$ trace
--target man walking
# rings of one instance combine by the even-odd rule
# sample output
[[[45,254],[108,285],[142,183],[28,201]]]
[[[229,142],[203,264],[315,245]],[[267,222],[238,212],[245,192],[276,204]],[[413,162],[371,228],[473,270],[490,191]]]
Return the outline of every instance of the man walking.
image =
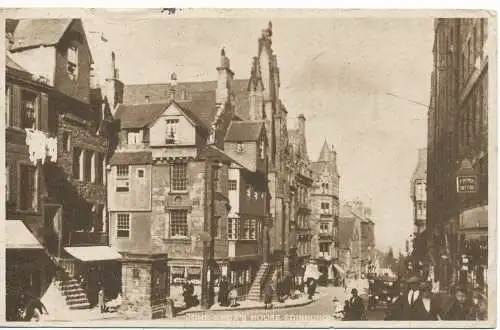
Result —
[[[346,315],[346,320],[361,320],[365,319],[365,310],[363,302],[361,298],[358,294],[358,290],[354,287],[351,291],[352,296],[349,301],[348,308]]]

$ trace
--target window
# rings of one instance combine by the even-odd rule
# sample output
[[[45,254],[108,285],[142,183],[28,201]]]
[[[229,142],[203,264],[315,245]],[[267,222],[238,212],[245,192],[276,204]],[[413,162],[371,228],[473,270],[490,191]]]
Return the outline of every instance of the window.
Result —
[[[320,243],[320,247],[319,245],[320,251],[322,253],[328,253],[329,251],[329,244],[327,243]]]
[[[236,191],[237,189],[237,181],[235,180],[229,180],[228,183],[229,188],[227,188],[231,191]]]
[[[187,188],[187,164],[183,163],[176,163],[171,165],[171,170],[172,190],[175,191],[185,191]]]
[[[129,173],[129,166],[127,165],[118,165],[117,168],[117,177],[127,177],[128,179]]]
[[[72,175],[74,179],[79,180],[83,178],[81,171],[81,167],[82,159],[83,154],[81,148],[77,147],[76,147],[74,148],[73,149],[73,164]]]
[[[68,60],[67,68],[67,72],[70,78],[70,79],[74,80],[77,78],[78,74],[78,49],[76,46],[72,46],[68,48],[68,52],[67,56]]]
[[[320,226],[320,231],[323,232],[328,232],[330,228],[329,223],[321,223]]]
[[[119,192],[128,192],[129,190],[129,166],[127,165],[118,165],[116,168],[117,177],[115,178],[117,179],[116,186],[116,191]]]
[[[22,112],[21,117],[21,128],[26,129],[37,129],[38,105],[38,98],[37,94],[29,91],[23,90],[21,94],[21,108]]]
[[[5,122],[7,126],[10,126],[11,125],[10,121],[11,115],[11,92],[12,88],[11,85],[5,85],[5,101],[6,117]]]
[[[235,240],[239,239],[239,219],[237,218],[228,218],[227,235],[229,240]]]
[[[95,181],[97,184],[101,184],[103,183],[103,179],[104,173],[103,174],[104,169],[103,164],[104,155],[101,153],[96,153],[95,156],[95,160],[93,165],[95,168]]]
[[[247,185],[246,190],[246,195],[247,197],[251,197],[251,186],[249,185]]]
[[[170,236],[175,238],[176,237],[187,237],[188,235],[187,210],[172,210],[170,213]]]
[[[175,144],[178,137],[177,134],[179,119],[167,119],[166,122],[166,144]]]
[[[104,232],[104,205],[102,204],[96,204],[94,207],[94,223],[93,225],[95,232]]]
[[[213,166],[212,169],[212,179],[214,190],[220,192],[221,190],[219,176],[219,167],[215,166]]]
[[[137,177],[140,178],[144,178],[144,169],[138,169],[137,172]]]
[[[261,159],[265,159],[265,146],[264,141],[261,141],[260,144],[259,151],[260,157]]]
[[[26,165],[20,165],[20,178],[19,187],[23,187],[20,190],[20,200],[19,206],[20,210],[37,210],[38,202],[37,198],[38,194],[38,172],[36,166]]]
[[[117,237],[120,238],[130,238],[130,214],[124,213],[118,213],[117,218]]]
[[[66,131],[64,131],[62,137],[62,141],[63,147],[65,151],[69,152],[71,148],[70,141],[70,132]]]
[[[131,145],[137,145],[141,143],[142,141],[141,132],[139,131],[129,131],[127,135],[128,144]]]
[[[95,175],[93,168],[93,166],[94,156],[92,151],[86,150],[84,154],[85,154],[84,159],[84,176],[83,181],[93,181],[93,174]]]
[[[257,229],[256,220],[254,219],[250,219],[252,220],[249,220],[249,239],[254,240],[256,239],[256,233]]]
[[[247,240],[250,239],[250,224],[248,219],[243,219],[240,221],[241,225],[242,238]]]
[[[243,143],[237,143],[237,152],[241,153],[242,151],[243,153],[244,149]]]

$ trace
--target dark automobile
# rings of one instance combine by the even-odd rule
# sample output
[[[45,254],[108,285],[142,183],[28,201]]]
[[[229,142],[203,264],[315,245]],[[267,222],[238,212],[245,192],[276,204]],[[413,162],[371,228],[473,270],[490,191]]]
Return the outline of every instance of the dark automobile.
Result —
[[[399,291],[396,287],[396,278],[388,276],[380,276],[369,279],[368,309],[372,310],[376,309],[380,305],[386,306],[391,303],[394,297],[398,296]]]

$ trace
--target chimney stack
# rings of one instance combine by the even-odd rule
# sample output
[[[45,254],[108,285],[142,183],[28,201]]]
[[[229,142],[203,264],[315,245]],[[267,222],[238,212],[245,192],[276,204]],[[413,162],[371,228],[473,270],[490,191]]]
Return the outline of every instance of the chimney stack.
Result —
[[[169,100],[175,100],[176,91],[177,83],[177,76],[175,72],[174,71],[171,75],[170,79],[169,96]]]
[[[298,117],[298,123],[297,127],[301,135],[305,136],[305,120],[306,120],[304,115],[302,114],[301,113]]]
[[[233,71],[230,68],[230,61],[228,57],[226,57],[225,49],[223,47],[220,54],[220,64],[217,68],[218,76],[216,92],[216,105],[222,105],[226,104],[229,100],[229,96],[231,92],[232,82],[234,75]]]

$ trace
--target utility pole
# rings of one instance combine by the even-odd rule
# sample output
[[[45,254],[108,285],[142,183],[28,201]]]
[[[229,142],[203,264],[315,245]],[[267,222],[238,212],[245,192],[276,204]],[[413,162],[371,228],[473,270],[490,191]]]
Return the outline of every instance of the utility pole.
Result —
[[[201,300],[200,304],[202,309],[208,310],[213,304],[214,296],[214,289],[213,280],[214,276],[213,272],[214,254],[214,244],[215,236],[214,230],[216,226],[214,224],[214,203],[215,199],[214,196],[215,192],[214,181],[214,175],[216,170],[213,165],[211,158],[207,159],[205,182],[205,200],[210,202],[207,206],[209,211],[205,213],[207,217],[204,222],[203,228],[204,234],[208,233],[208,236],[202,237],[203,243],[203,256],[201,292]],[[208,275],[210,272],[210,279]]]

